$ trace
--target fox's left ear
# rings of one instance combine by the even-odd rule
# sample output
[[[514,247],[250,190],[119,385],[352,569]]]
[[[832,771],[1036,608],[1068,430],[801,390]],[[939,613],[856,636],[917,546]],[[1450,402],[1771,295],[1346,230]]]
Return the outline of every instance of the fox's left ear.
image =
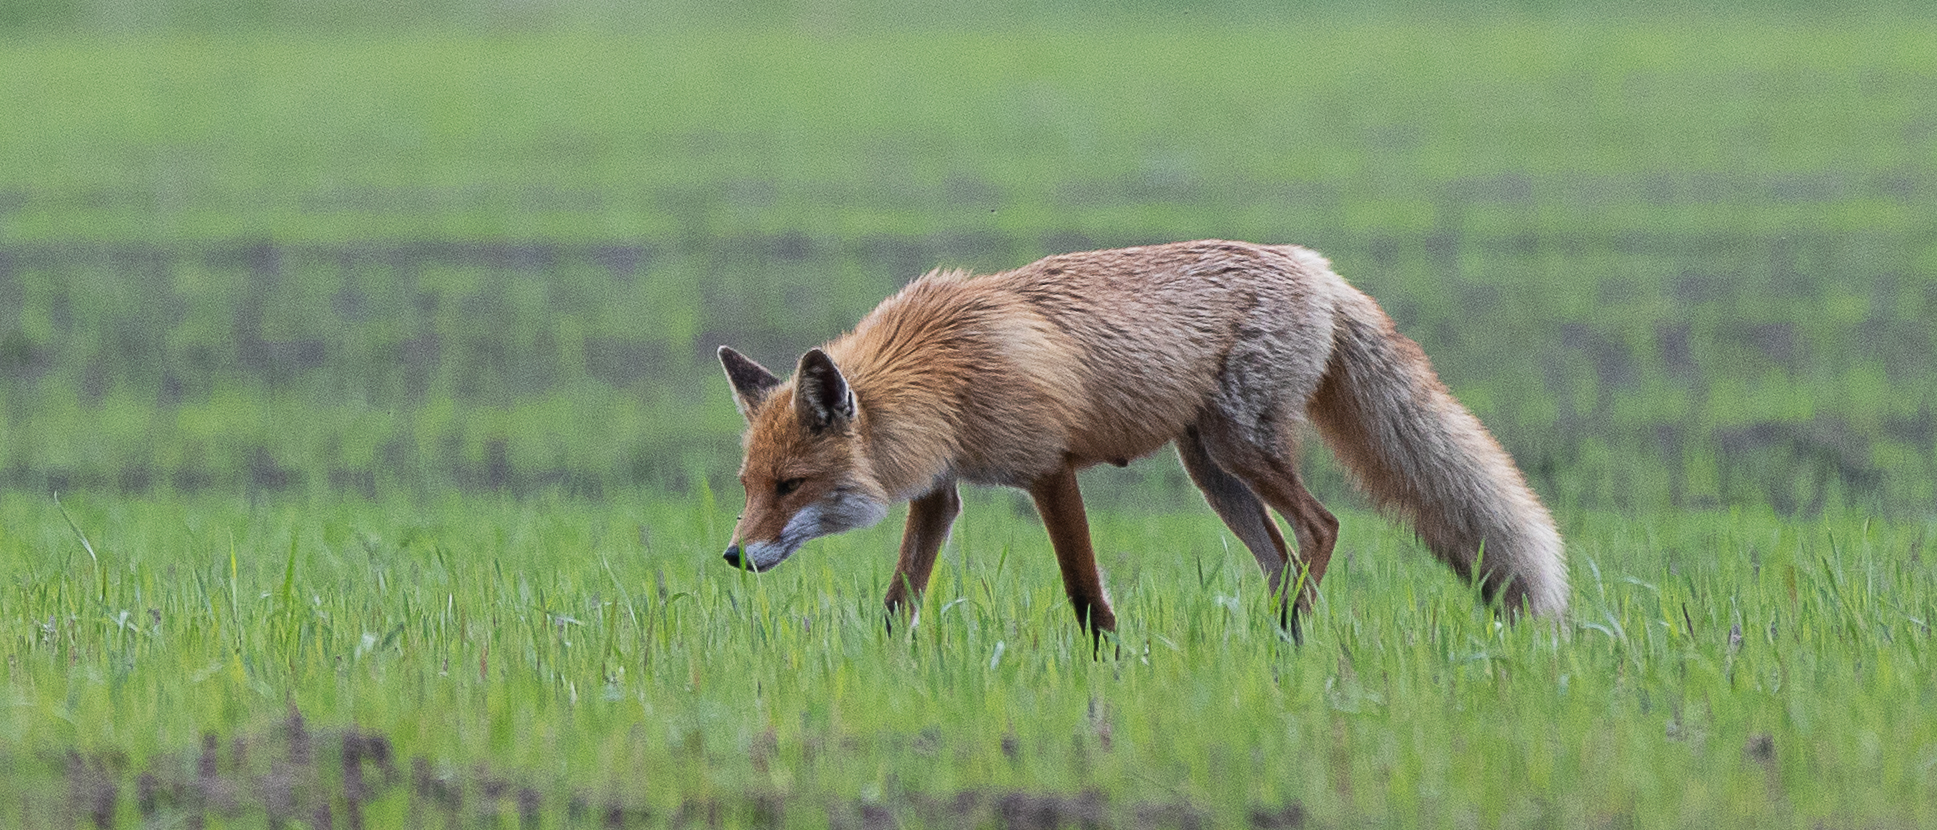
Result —
[[[744,417],[750,421],[769,395],[781,382],[775,375],[764,367],[729,347],[721,346],[718,351],[719,358],[733,388],[736,406]]]
[[[833,427],[838,429],[856,416],[856,403],[852,390],[839,370],[825,353],[819,349],[811,349],[801,357],[795,376],[795,408],[802,422],[817,431]]]

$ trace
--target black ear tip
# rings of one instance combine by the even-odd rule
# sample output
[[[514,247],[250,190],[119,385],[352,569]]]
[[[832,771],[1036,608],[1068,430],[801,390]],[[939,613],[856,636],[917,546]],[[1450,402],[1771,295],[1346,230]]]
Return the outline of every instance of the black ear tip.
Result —
[[[717,349],[717,354],[721,363],[730,370],[751,371],[765,374],[766,370],[757,363],[731,347],[723,345]]]
[[[832,360],[821,348],[812,348],[803,354],[800,361],[800,368],[809,368],[819,371],[823,371],[835,368]]]

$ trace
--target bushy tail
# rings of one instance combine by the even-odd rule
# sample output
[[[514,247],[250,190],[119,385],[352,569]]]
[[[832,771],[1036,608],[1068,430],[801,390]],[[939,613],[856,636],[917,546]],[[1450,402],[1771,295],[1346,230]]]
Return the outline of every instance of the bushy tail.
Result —
[[[1341,301],[1330,362],[1308,411],[1322,436],[1359,485],[1384,511],[1407,520],[1430,549],[1464,578],[1478,579],[1488,600],[1499,599],[1510,609],[1555,616],[1565,611],[1569,596],[1562,542],[1551,517],[1507,454],[1477,419],[1451,396],[1416,343],[1397,332],[1390,320],[1371,299],[1353,291]]]

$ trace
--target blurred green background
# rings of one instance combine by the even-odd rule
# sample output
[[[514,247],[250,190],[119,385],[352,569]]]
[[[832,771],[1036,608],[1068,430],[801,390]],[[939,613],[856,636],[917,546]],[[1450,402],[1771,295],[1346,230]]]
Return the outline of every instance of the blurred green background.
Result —
[[[0,2],[0,486],[32,491],[229,492],[353,497],[459,489],[609,498],[636,491],[732,490],[739,424],[711,354],[726,342],[778,368],[846,327],[900,284],[937,265],[999,270],[1057,252],[1204,236],[1308,244],[1383,303],[1560,509],[1639,511],[1766,505],[1793,515],[1845,508],[1923,517],[1937,501],[1937,20],[1907,4],[1654,4],[1609,14],[1587,4],[895,3],[575,4],[532,2],[116,2]],[[1105,501],[1194,501],[1169,459],[1096,474],[1090,485]],[[1313,464],[1322,497],[1344,490],[1329,464]]]

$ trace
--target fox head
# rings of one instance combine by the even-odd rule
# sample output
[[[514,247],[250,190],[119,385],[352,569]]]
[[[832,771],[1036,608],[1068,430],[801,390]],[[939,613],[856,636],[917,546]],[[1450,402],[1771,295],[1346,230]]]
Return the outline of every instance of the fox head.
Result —
[[[790,386],[764,367],[723,345],[718,352],[740,411],[749,424],[744,440],[745,456],[739,476],[746,492],[746,504],[724,556],[728,564],[757,571],[769,570],[793,554],[807,540],[877,523],[888,511],[889,498],[873,474],[858,433],[860,413],[854,393],[833,361],[818,348],[802,355]]]

